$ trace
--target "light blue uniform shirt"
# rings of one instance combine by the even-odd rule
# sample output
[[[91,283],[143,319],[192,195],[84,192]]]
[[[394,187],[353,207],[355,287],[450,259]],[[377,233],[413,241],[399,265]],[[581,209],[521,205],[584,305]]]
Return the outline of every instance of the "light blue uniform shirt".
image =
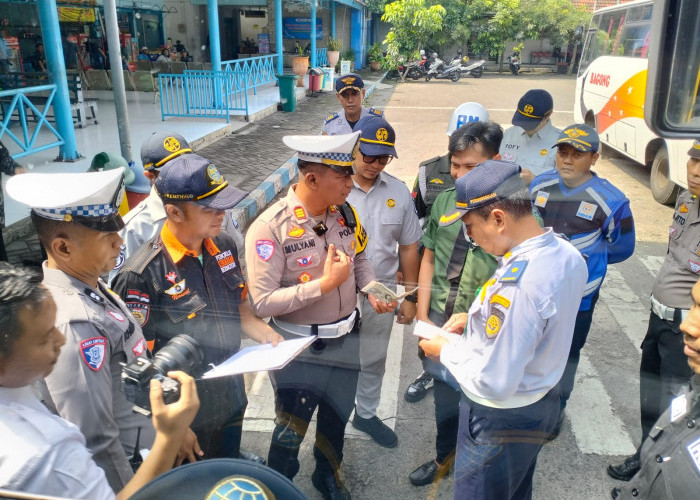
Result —
[[[515,126],[505,130],[499,151],[503,160],[513,162],[530,171],[536,176],[556,168],[556,148],[553,148],[559,137],[561,130],[555,127],[548,121],[545,126],[530,138],[521,127]]]
[[[575,320],[587,278],[586,264],[578,250],[547,228],[544,234],[526,240],[500,259],[499,265],[491,279],[484,285],[469,309],[469,318],[464,335],[444,346],[441,353],[441,361],[457,379],[464,393],[472,400],[483,405],[499,408],[516,408],[535,403],[558,383],[564,371],[571,344]]]
[[[322,131],[323,135],[334,135],[349,134],[353,132],[353,129],[348,122],[346,118],[344,109],[341,109],[340,111],[329,116],[325,119]],[[384,112],[371,108],[367,108],[363,106],[361,112],[360,117],[358,120],[364,117],[373,115],[382,117]]]
[[[365,228],[369,238],[365,252],[378,280],[388,283],[394,283],[399,264],[398,245],[411,245],[420,239],[422,232],[410,192],[403,182],[382,171],[368,192],[363,191],[355,181],[347,201],[355,208],[362,224]]]

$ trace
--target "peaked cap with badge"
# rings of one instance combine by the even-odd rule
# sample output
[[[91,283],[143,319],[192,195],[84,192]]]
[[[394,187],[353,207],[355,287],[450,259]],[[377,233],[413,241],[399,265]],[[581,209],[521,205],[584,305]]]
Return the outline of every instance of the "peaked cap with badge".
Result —
[[[688,155],[693,158],[700,159],[700,140],[695,140],[688,152]]]
[[[362,78],[359,74],[353,73],[349,73],[345,75],[342,75],[336,79],[335,87],[338,94],[341,94],[345,91],[349,89],[353,89],[359,92],[364,88],[364,83]]]
[[[123,167],[100,172],[43,174],[31,173],[11,177],[6,185],[9,196],[30,207],[34,213],[44,218],[59,221],[74,222],[95,230],[105,232],[117,232],[125,226],[118,209],[123,195],[124,171]]]
[[[519,101],[517,108],[512,119],[512,124],[520,127],[526,130],[531,130],[537,127],[547,113],[553,110],[553,99],[550,93],[542,89],[532,89],[524,94]]]
[[[600,143],[598,133],[591,127],[585,124],[573,124],[562,130],[557,142],[553,147],[557,147],[562,144],[568,144],[580,151],[597,153],[599,149]]]
[[[396,134],[392,126],[382,117],[374,115],[369,115],[360,119],[355,126],[356,131],[360,132],[360,140],[359,150],[364,154],[370,156],[389,155],[398,158],[395,147]]]
[[[213,209],[224,210],[232,208],[246,196],[245,192],[229,185],[223,176],[212,162],[196,154],[188,154],[174,158],[161,172],[155,181],[155,187],[164,202],[173,201],[190,201]]]
[[[490,204],[505,198],[521,190],[528,190],[520,176],[521,167],[511,162],[496,160],[487,160],[457,180],[455,184],[456,198],[455,211],[440,217],[440,226],[445,226],[455,223],[467,212]]]
[[[155,169],[164,165],[169,161],[181,155],[193,152],[185,138],[176,132],[161,131],[153,133],[142,145],[140,152],[144,170],[150,171]]]
[[[350,175],[354,174],[353,164],[359,145],[360,131],[349,134],[335,135],[331,136],[303,135],[283,136],[283,142],[289,147],[297,151],[299,160],[323,164],[344,175]]]

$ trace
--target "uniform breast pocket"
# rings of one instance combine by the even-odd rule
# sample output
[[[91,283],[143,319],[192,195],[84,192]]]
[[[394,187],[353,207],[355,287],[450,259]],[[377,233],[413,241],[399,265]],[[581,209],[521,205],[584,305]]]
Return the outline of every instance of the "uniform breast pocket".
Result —
[[[200,298],[198,294],[192,292],[187,295],[176,300],[172,300],[172,304],[165,306],[165,311],[172,322],[177,323],[185,320],[189,317],[206,307],[206,303]]]
[[[301,271],[317,267],[322,264],[320,257],[320,253],[317,251],[299,252],[287,257],[287,268],[292,271]]]
[[[383,225],[382,232],[388,233],[394,241],[398,240],[401,230],[403,220],[402,215],[397,209],[392,209],[387,213],[383,213],[381,219],[382,227]]]

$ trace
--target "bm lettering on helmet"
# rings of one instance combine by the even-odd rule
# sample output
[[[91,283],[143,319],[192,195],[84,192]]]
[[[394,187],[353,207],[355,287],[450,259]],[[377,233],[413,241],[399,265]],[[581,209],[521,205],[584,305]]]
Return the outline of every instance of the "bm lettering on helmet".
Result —
[[[609,75],[591,72],[589,82],[594,85],[609,87],[611,76]]]

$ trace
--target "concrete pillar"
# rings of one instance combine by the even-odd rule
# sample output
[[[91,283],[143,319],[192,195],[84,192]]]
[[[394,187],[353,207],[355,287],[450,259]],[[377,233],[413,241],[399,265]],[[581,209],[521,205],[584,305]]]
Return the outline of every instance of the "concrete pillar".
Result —
[[[105,17],[105,33],[108,43],[112,85],[115,102],[115,107],[119,137],[120,146],[122,157],[128,162],[133,162],[130,137],[130,131],[122,64],[120,42],[115,0],[103,0],[103,4]]]
[[[275,0],[274,3],[275,27],[275,38],[276,52],[278,56],[277,63],[277,74],[283,74],[284,71],[283,66],[283,53],[284,49],[283,42],[283,23],[282,0]]]
[[[218,7],[217,0],[208,0],[208,20],[209,28],[210,50],[210,55],[213,71],[221,71],[221,61],[220,38]]]
[[[311,53],[310,62],[310,67],[317,67],[317,61],[316,46],[317,48],[316,32],[317,0],[311,0],[310,3],[310,49]]]
[[[59,149],[58,161],[73,161],[81,157],[78,152],[75,138],[65,64],[62,47],[56,2],[55,0],[38,0],[38,7],[46,58],[49,72],[52,80],[56,85],[56,92],[53,103],[56,121],[56,129],[65,142]]]

